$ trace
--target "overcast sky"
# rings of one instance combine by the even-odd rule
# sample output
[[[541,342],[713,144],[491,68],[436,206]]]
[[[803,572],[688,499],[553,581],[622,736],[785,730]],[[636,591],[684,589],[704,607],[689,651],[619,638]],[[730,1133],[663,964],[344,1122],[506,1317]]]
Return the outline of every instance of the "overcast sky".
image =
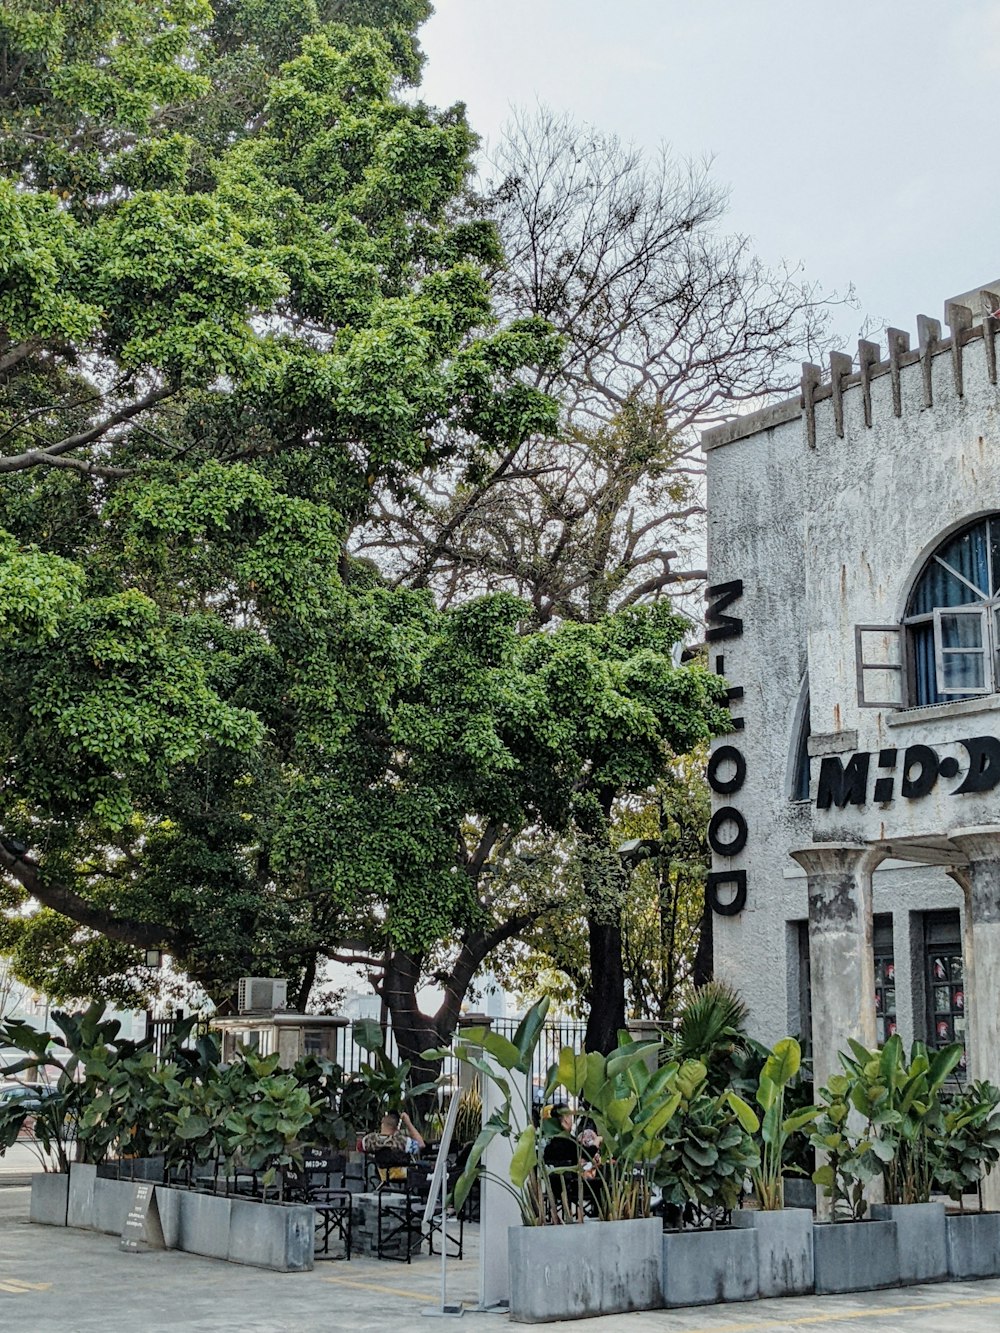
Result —
[[[514,106],[541,103],[650,149],[665,141],[682,157],[714,156],[716,178],[731,188],[730,229],[750,234],[765,259],[803,261],[807,274],[830,291],[854,283],[864,314],[914,332],[917,311],[941,318],[944,299],[1000,278],[1000,152],[1000,0],[843,0],[835,6],[800,0],[435,0],[436,14],[421,32],[427,60],[422,96],[435,105],[465,101],[473,128],[485,138],[494,137]],[[846,341],[857,334],[860,315],[838,319]]]

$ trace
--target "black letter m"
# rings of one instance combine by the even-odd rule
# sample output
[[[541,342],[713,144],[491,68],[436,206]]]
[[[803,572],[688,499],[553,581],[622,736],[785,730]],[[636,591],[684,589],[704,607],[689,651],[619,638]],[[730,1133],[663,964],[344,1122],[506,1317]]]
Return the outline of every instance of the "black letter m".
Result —
[[[738,579],[708,587],[705,594],[709,603],[706,615],[707,626],[706,641],[711,642],[723,639],[740,636],[743,631],[743,622],[741,618],[723,613],[725,609],[743,595],[743,581]]]
[[[845,767],[837,756],[827,756],[822,759],[817,790],[816,805],[818,809],[829,809],[832,803],[842,809],[848,804],[861,805],[865,803],[871,754],[863,752],[854,755]]]

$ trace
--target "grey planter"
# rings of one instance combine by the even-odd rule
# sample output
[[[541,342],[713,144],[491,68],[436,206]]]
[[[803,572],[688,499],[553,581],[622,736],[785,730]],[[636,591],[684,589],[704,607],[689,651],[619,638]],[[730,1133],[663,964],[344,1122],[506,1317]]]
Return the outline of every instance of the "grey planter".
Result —
[[[945,1219],[946,1243],[949,1275],[953,1279],[973,1279],[1000,1276],[1000,1213],[948,1213]]]
[[[889,1220],[844,1222],[813,1225],[815,1290],[817,1294],[832,1294],[880,1289],[899,1285],[900,1253],[895,1222]]]
[[[155,1198],[166,1249],[180,1249],[180,1204],[183,1191],[164,1186],[156,1185]]]
[[[133,1182],[98,1177],[94,1180],[93,1193],[93,1201],[90,1226],[94,1230],[108,1234],[120,1236],[134,1196],[135,1187]]]
[[[179,1198],[179,1211],[177,1227],[177,1249],[211,1258],[227,1259],[229,1255],[229,1230],[231,1202],[229,1198],[187,1191],[177,1191]]]
[[[740,1210],[733,1213],[733,1226],[753,1228],[757,1232],[758,1246],[758,1291],[761,1298],[812,1293],[814,1288],[813,1219],[811,1211],[804,1209],[783,1209],[774,1211]]]
[[[808,1208],[815,1211],[817,1200],[817,1187],[808,1177],[798,1176],[784,1178],[783,1185],[784,1207],[789,1208]]]
[[[306,1205],[263,1204],[245,1200],[233,1200],[230,1212],[228,1261],[284,1272],[307,1271],[313,1269],[316,1210]]]
[[[726,1228],[712,1231],[666,1232],[663,1236],[663,1277],[664,1305],[670,1307],[754,1300],[758,1293],[758,1276],[757,1231],[752,1228]]]
[[[508,1234],[508,1249],[511,1321],[528,1323],[581,1318],[662,1307],[663,1302],[662,1279],[662,1223],[656,1218],[540,1227],[510,1227]]]
[[[945,1226],[945,1206],[941,1203],[920,1203],[922,1204],[873,1205],[870,1212],[874,1220],[890,1220],[896,1223],[899,1259],[899,1281],[901,1285],[921,1284],[946,1280],[948,1272]]]
[[[71,1162],[69,1176],[67,1225],[71,1227],[91,1229],[93,1225],[93,1211],[94,1191],[97,1169],[95,1165]]]
[[[44,1225],[67,1226],[69,1182],[69,1176],[65,1173],[43,1173],[32,1175],[29,1215],[30,1222]]]
[[[164,1156],[147,1157],[127,1158],[105,1162],[98,1166],[97,1177],[126,1181],[152,1181],[158,1184],[164,1180]]]

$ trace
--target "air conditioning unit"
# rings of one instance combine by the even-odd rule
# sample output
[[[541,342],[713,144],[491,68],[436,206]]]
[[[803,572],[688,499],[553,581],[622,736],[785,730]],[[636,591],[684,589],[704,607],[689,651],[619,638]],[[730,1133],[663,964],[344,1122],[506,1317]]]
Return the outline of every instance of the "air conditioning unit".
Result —
[[[238,1010],[241,1014],[270,1012],[287,1009],[287,991],[288,983],[286,979],[243,977],[238,982]]]

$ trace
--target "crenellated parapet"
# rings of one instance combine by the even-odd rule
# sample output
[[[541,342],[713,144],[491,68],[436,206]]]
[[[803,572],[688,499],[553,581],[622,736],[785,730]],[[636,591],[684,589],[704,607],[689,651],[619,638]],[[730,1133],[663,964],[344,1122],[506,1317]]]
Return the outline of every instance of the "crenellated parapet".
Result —
[[[932,366],[935,358],[946,356],[950,358],[955,395],[965,396],[965,348],[975,341],[984,340],[986,369],[990,384],[997,385],[996,335],[1000,328],[1000,282],[994,287],[977,290],[945,303],[944,320],[948,333],[944,335],[941,321],[928,316],[917,315],[917,347],[911,348],[910,333],[891,327],[885,330],[886,353],[883,359],[881,344],[867,339],[859,339],[856,357],[840,351],[830,352],[827,374],[818,364],[803,363],[800,394],[706,431],[701,440],[705,451],[803,416],[807,446],[816,448],[816,409],[819,404],[831,399],[834,431],[838,439],[844,436],[844,397],[849,390],[860,389],[865,427],[872,427],[872,382],[883,376],[889,376],[893,415],[901,418],[904,410],[903,369],[918,364],[920,368],[920,407],[934,407],[934,384]]]

